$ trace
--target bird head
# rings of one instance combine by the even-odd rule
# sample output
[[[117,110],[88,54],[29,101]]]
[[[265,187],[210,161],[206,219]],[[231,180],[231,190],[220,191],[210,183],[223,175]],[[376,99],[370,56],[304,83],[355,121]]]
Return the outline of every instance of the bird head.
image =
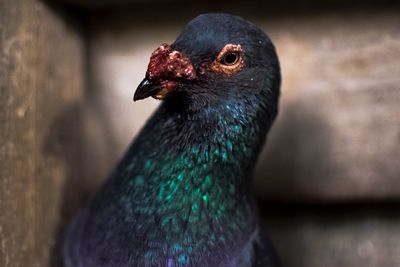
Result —
[[[184,30],[171,45],[163,43],[152,53],[145,77],[136,90],[134,97],[134,101],[152,96],[157,99],[182,99],[192,109],[198,109],[210,104],[234,99],[238,101],[250,98],[263,98],[269,102],[276,103],[279,95],[280,77],[279,63],[273,44],[263,31],[253,24],[239,17],[227,14],[217,13],[211,13],[198,16],[188,23]]]

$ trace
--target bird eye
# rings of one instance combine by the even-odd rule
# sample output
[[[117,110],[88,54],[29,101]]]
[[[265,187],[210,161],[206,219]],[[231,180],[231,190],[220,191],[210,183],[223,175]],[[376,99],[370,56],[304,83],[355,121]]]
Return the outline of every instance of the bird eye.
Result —
[[[239,61],[240,55],[236,52],[230,52],[232,53],[227,53],[222,59],[221,63],[225,65],[230,66],[235,64]]]
[[[210,66],[212,71],[226,75],[231,75],[241,70],[244,66],[244,53],[242,48],[240,44],[226,44],[219,53],[216,58]]]

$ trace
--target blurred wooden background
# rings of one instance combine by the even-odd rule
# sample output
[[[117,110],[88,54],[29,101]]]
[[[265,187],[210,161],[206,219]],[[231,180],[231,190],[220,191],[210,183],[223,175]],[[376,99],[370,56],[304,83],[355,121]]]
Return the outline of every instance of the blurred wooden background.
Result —
[[[23,266],[53,267],[60,266],[59,247],[66,224],[76,211],[96,190],[158,103],[153,98],[134,103],[132,99],[135,88],[144,75],[150,54],[161,42],[171,42],[190,19],[200,13],[222,11],[240,15],[256,23],[266,31],[275,43],[281,62],[283,81],[280,113],[261,157],[256,174],[256,186],[267,229],[286,267],[400,267],[400,1],[319,1],[315,0],[281,1],[195,1],[71,0],[1,0],[0,6],[0,267]]]

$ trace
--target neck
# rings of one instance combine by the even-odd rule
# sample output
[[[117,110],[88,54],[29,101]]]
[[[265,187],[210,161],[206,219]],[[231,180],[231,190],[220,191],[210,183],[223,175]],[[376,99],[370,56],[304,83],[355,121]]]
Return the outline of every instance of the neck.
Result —
[[[256,112],[250,113],[235,103],[227,104],[220,108],[207,107],[197,114],[186,114],[171,110],[168,103],[164,103],[147,123],[144,129],[139,135],[120,167],[125,169],[125,176],[122,183],[126,194],[121,198],[134,220],[146,217],[149,224],[154,223],[158,224],[157,239],[162,234],[167,244],[176,242],[177,234],[196,238],[196,247],[210,247],[230,241],[238,241],[239,235],[248,236],[255,228],[256,218],[253,201],[249,191],[251,174],[264,139],[266,127],[256,127],[260,115]]]

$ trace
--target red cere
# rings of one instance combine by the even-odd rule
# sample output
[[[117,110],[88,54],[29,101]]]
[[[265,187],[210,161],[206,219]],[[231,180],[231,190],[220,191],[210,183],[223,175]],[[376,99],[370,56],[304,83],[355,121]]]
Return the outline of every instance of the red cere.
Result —
[[[168,44],[164,43],[159,47],[152,53],[148,67],[147,73],[150,79],[158,80],[161,79],[172,79],[181,78],[185,79],[192,80],[196,78],[196,73],[193,66],[190,61],[187,57],[182,56],[180,52],[172,49]]]

